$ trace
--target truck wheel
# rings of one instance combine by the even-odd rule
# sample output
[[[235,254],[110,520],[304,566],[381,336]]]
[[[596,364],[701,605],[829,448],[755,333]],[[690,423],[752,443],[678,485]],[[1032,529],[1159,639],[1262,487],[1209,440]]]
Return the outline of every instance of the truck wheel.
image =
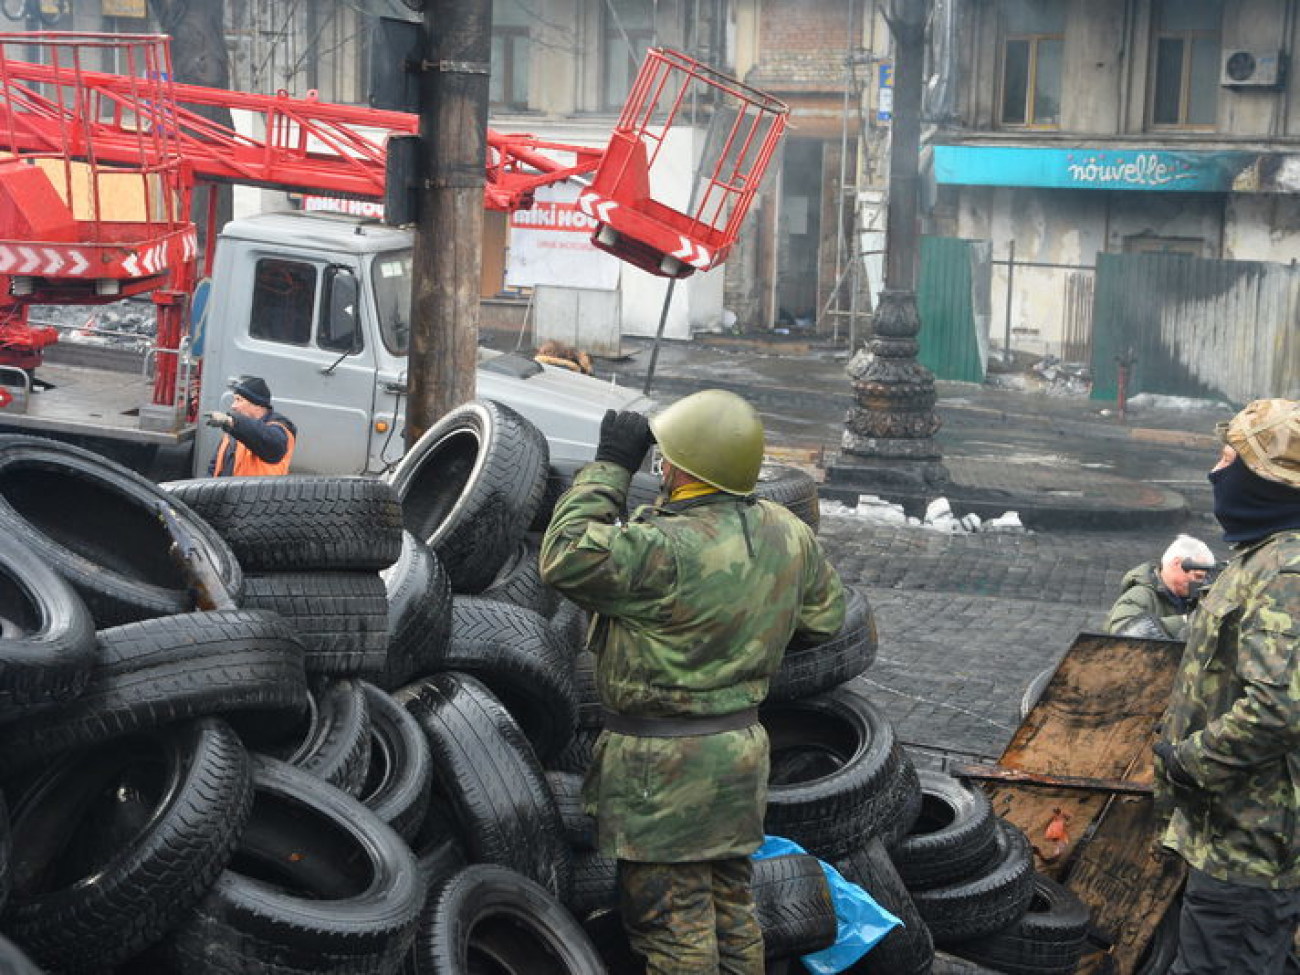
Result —
[[[223,715],[240,730],[258,730],[268,723],[282,727],[306,709],[307,692],[302,646],[285,622],[267,613],[237,610],[204,612],[152,619],[98,631],[96,666],[84,691],[73,701],[23,717],[22,721],[0,727],[0,779],[70,750],[157,727],[173,721],[213,714]]]
[[[312,682],[308,696],[308,715],[304,723],[290,736],[273,744],[262,746],[262,751],[314,774],[351,795],[358,795],[363,787],[369,768],[371,733],[368,700],[362,682],[350,680],[318,679]]]
[[[246,572],[275,572],[317,570],[354,571],[381,571],[398,559],[401,545],[401,508],[390,486],[377,478],[288,475],[279,477],[209,478],[167,482],[160,486],[194,510],[226,540]]]
[[[426,542],[440,558],[457,593],[479,593],[491,583],[536,514],[545,486],[549,446],[538,428],[510,408],[490,400],[475,400],[451,411],[425,433],[387,477],[402,502],[402,516],[407,529]]]
[[[864,672],[875,661],[878,639],[874,614],[864,591],[860,587],[848,586],[846,590],[845,618],[840,632],[830,640],[816,644],[805,644],[796,639],[787,646],[777,672],[771,680],[768,700],[777,702],[812,696],[836,687]]]
[[[572,662],[546,620],[529,610],[479,597],[459,596],[453,598],[451,633],[448,648],[436,669],[470,674],[482,682],[505,707],[524,732],[540,761],[545,762],[560,752],[570,741],[577,723],[577,705]]]
[[[425,893],[413,854],[398,835],[360,802],[307,772],[269,757],[254,755],[255,807],[231,863],[188,917],[159,948],[170,969],[193,975],[222,975],[233,972],[397,972],[417,926]]]
[[[388,645],[385,665],[380,672],[363,674],[384,690],[392,690],[435,671],[437,661],[446,651],[450,636],[452,596],[450,581],[438,558],[428,546],[410,532],[404,530],[401,554],[394,565],[380,573],[385,585],[388,605]]]
[[[983,791],[941,772],[921,769],[919,776],[922,799],[921,812],[911,830],[890,851],[891,857],[909,891],[942,886],[980,875],[989,865],[992,857],[996,855],[995,824],[991,806]]]
[[[547,971],[557,975],[599,975],[607,970],[591,941],[551,892],[530,879],[494,864],[473,864],[434,886],[409,961],[412,975],[468,975],[483,970],[476,960],[491,959],[493,971],[522,972],[537,970],[538,959],[546,959]]]
[[[246,609],[272,611],[285,619],[305,646],[305,669],[312,675],[352,676],[378,670],[385,666],[388,646],[388,604],[383,581],[376,572],[304,572],[249,573],[245,578],[245,592],[241,606]]]
[[[0,545],[0,716],[6,717],[28,706],[69,700],[77,696],[90,678],[95,656],[95,627],[85,604],[66,581],[51,569],[33,550],[22,544]]]
[[[888,843],[912,826],[907,811],[919,808],[919,785],[915,767],[896,741],[893,729],[883,714],[869,701],[863,684],[856,679],[815,697],[765,704],[759,713],[771,743],[771,767],[765,832],[790,838],[824,861],[845,857],[868,837],[880,836]]]
[[[371,720],[368,771],[359,796],[364,804],[409,841],[417,835],[429,806],[433,771],[430,749],[422,730],[412,715],[390,695],[374,685],[363,682]]]
[[[172,505],[178,521],[205,554],[237,603],[243,587],[242,568],[229,547],[214,530],[181,501],[144,478],[89,451],[53,441],[17,435],[1,435],[0,440],[0,535],[24,543],[81,595],[98,628],[191,611],[195,604],[189,585],[170,555],[171,540],[156,512],[158,505]]]
[[[879,839],[870,839],[835,865],[844,878],[866,889],[879,904],[903,922],[902,926],[893,929],[871,949],[862,968],[869,971],[895,973],[899,975],[927,975],[935,954],[931,932]]]
[[[253,807],[252,774],[248,753],[228,723],[207,717],[67,756],[14,791],[15,886],[5,928],[43,964],[62,972],[98,972],[112,968],[154,944],[198,902],[228,862]]]
[[[397,696],[419,722],[431,746],[435,769],[435,798],[445,798],[451,810],[456,834],[462,839],[471,862],[501,864],[541,884],[555,896],[566,900],[572,884],[571,854],[564,840],[560,813],[533,752],[514,720],[483,684],[466,674],[441,673],[403,689]]]

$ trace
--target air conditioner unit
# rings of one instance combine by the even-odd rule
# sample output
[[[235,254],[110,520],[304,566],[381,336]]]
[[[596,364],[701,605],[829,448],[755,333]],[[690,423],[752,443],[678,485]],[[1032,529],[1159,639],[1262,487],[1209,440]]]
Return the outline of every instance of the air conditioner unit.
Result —
[[[1252,88],[1280,88],[1284,82],[1285,66],[1285,55],[1279,50],[1257,50],[1238,49],[1224,51],[1220,84],[1225,87]]]

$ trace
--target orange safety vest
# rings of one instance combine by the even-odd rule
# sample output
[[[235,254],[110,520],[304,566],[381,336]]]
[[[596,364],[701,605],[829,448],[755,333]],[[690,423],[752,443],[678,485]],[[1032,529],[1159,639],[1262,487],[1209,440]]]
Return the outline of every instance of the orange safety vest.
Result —
[[[287,447],[283,456],[279,461],[272,463],[262,460],[242,443],[236,441],[233,469],[230,476],[242,477],[249,476],[268,476],[283,475],[288,473],[296,442],[295,434],[282,424],[276,423],[285,430],[287,437]],[[226,454],[231,438],[229,433],[224,433],[217,449],[216,462],[212,476],[222,476]]]

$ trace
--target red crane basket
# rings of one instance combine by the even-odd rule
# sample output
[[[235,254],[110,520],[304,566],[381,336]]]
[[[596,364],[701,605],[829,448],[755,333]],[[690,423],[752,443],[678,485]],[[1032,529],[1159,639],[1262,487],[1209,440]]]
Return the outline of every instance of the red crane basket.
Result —
[[[579,208],[600,224],[593,238],[594,245],[657,276],[679,278],[720,265],[735,242],[745,216],[783,134],[789,109],[781,102],[677,52],[651,48],[641,68],[591,185],[579,195]],[[661,152],[670,136],[685,137],[687,127],[704,129],[699,168],[689,186],[689,200],[680,210],[654,197],[674,192],[684,196],[683,181],[671,169],[671,155]]]

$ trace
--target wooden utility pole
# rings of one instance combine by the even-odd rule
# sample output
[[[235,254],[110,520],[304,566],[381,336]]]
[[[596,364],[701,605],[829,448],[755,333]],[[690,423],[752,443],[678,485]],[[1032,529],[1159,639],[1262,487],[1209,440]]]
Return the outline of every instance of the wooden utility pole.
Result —
[[[474,397],[478,347],[481,252],[492,12],[491,0],[429,0],[423,12],[427,55],[420,78],[421,180],[416,192],[418,215],[413,260],[412,322],[409,361],[406,443],[410,447],[442,414]]]

